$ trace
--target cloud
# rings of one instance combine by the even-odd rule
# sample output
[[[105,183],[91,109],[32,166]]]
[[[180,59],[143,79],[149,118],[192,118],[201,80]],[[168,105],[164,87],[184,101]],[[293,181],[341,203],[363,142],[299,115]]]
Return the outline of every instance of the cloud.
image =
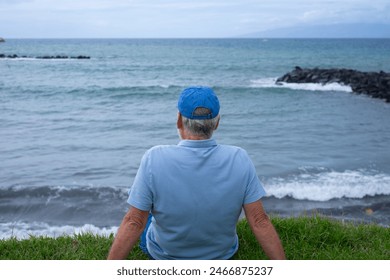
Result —
[[[372,22],[390,23],[390,3],[386,0],[329,0],[325,1],[299,0],[292,1],[284,0],[266,0],[262,1],[252,0],[129,0],[32,0],[0,0],[0,25],[2,36],[39,37],[57,36],[86,37],[112,37],[226,37],[253,32],[300,25],[312,25],[330,23]]]
[[[389,19],[390,9],[390,5],[382,5],[385,3],[375,3],[378,5],[369,5],[366,1],[360,5],[349,6],[345,5],[333,5],[327,9],[322,9],[310,10],[305,12],[298,18],[300,23],[332,24],[330,23],[348,23],[365,22],[363,23],[373,22],[390,23],[390,17]]]
[[[8,5],[15,4],[13,5],[26,2],[32,2],[35,0],[0,0],[0,5],[4,4]]]

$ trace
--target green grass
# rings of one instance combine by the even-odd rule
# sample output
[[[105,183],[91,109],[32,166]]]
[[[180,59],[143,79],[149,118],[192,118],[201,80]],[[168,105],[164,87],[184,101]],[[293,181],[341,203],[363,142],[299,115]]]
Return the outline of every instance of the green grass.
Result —
[[[390,260],[390,228],[386,228],[376,225],[344,223],[319,216],[313,217],[285,218],[272,217],[272,221],[282,241],[288,259],[302,260]],[[0,259],[17,260],[86,260],[105,259],[113,240],[114,236],[105,237],[86,233],[78,235],[54,238],[44,237],[31,237],[25,240],[18,240],[14,238],[0,241]],[[246,221],[242,220],[239,224],[237,230],[240,241],[240,249],[233,259],[244,260],[267,259],[254,237]],[[136,245],[128,259],[142,260],[146,258]]]
[[[283,244],[288,259],[295,260],[390,260],[390,228],[386,228],[373,224],[359,224],[345,223],[327,218],[316,216],[314,217],[282,218],[272,218],[272,222],[276,229]],[[240,249],[235,257],[237,259],[266,259],[264,253],[256,248],[257,243],[245,219],[238,226],[238,232],[240,240]]]

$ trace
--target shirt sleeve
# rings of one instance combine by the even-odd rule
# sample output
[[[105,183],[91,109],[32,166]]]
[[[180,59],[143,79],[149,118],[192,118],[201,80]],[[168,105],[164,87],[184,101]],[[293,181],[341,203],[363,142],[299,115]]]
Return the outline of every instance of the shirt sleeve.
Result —
[[[153,194],[151,189],[150,156],[150,151],[147,151],[144,155],[142,159],[138,170],[136,175],[132,186],[129,191],[129,197],[127,201],[130,205],[134,207],[143,211],[150,211],[152,207],[153,203]]]
[[[249,175],[249,179],[246,188],[245,196],[243,204],[247,204],[252,203],[260,199],[264,196],[266,195],[266,193],[262,184],[257,176],[255,167],[246,152],[245,152],[248,158],[249,166],[248,165]]]

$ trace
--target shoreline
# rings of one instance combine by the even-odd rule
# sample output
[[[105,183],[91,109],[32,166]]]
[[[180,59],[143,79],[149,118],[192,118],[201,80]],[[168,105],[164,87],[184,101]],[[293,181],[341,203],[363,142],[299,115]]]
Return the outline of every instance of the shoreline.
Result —
[[[385,228],[390,228],[390,215],[389,217],[390,204],[388,195],[382,195],[383,196],[368,197],[357,199],[346,198],[327,201],[319,201],[299,200],[288,197],[280,198],[270,197],[266,197],[262,199],[263,204],[269,216],[277,218],[286,219],[295,218],[293,219],[308,218],[317,216],[345,223],[369,225],[373,225]],[[48,237],[71,236],[74,234],[79,234],[90,233],[95,235],[106,236],[115,233],[119,225],[124,214],[123,210],[128,206],[121,197],[120,195],[116,201],[117,207],[103,217],[92,220],[87,218],[89,212],[84,215],[74,213],[67,217],[63,216],[61,220],[52,220],[54,218],[47,216],[45,220],[42,216],[46,211],[44,210],[24,216],[22,220],[15,220],[17,217],[11,209],[4,213],[3,220],[0,224],[0,240],[14,238],[21,240],[27,239],[31,236],[39,237],[43,236]],[[51,212],[53,216],[63,215],[69,208],[64,208],[55,213]],[[52,210],[57,209],[57,204],[54,204],[47,208]],[[245,219],[244,213],[242,213],[239,219]],[[109,225],[106,221],[110,221]]]

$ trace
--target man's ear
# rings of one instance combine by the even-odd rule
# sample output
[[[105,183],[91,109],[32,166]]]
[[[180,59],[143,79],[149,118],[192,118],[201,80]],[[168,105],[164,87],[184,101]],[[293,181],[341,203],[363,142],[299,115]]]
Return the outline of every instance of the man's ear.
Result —
[[[214,130],[218,130],[217,129],[219,125],[220,120],[220,116],[218,116],[218,121],[217,122]]]
[[[183,125],[182,120],[182,116],[180,112],[178,112],[177,121],[177,127],[178,129],[182,129]]]

